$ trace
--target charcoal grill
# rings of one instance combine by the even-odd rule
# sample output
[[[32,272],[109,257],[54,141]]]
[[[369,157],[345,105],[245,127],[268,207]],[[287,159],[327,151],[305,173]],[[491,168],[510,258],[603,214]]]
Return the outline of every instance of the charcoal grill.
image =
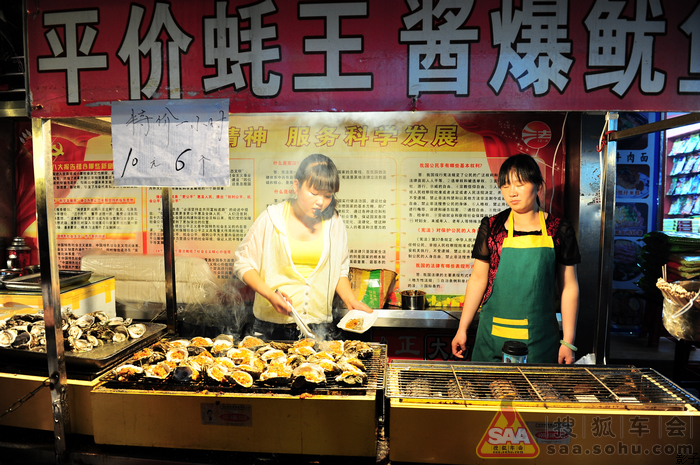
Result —
[[[614,367],[568,367],[557,365],[478,365],[464,364],[392,361],[388,368],[386,397],[400,399],[404,402],[423,401],[459,402],[468,405],[492,405],[507,400],[522,404],[533,404],[539,406],[590,408],[660,410],[669,411],[673,410],[684,411],[689,406],[700,410],[700,401],[651,368],[637,368],[632,366]]]
[[[385,393],[388,403],[388,425],[391,461],[402,462],[454,464],[481,463],[490,459],[536,459],[535,463],[575,463],[618,464],[623,460],[652,464],[675,461],[699,453],[700,400],[652,369],[629,366],[598,366],[433,362],[392,360],[387,367]]]

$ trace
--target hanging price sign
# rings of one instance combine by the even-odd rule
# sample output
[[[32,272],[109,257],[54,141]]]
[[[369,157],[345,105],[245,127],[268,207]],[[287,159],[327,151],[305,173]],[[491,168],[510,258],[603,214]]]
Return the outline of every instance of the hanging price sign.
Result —
[[[114,186],[210,187],[230,185],[228,146],[228,99],[204,99],[200,100],[164,100],[112,102],[111,116],[114,176]]]

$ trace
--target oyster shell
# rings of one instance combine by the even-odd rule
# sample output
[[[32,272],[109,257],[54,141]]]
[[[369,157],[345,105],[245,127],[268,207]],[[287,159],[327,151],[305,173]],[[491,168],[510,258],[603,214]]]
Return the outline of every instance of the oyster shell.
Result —
[[[125,326],[121,325],[116,325],[118,326],[113,326],[113,332],[112,341],[116,343],[123,342],[129,339],[129,335],[128,331]]]
[[[144,376],[151,379],[158,380],[165,380],[172,372],[173,368],[166,362],[160,362],[153,365],[148,365],[144,367]]]
[[[349,385],[356,385],[365,383],[367,380],[367,375],[363,372],[344,371],[340,375],[336,376],[335,380],[337,382]]]
[[[251,362],[255,355],[251,350],[243,348],[234,347],[230,349],[226,352],[226,357],[230,358],[233,362],[239,365],[243,364],[247,364]]]
[[[181,362],[189,357],[189,354],[186,348],[180,347],[175,347],[171,349],[166,353],[166,360],[170,361],[174,361],[178,363]]]
[[[222,383],[226,381],[226,377],[230,371],[226,366],[217,363],[213,363],[206,367],[205,372],[207,375],[208,379],[218,383]]]
[[[74,323],[74,325],[79,327],[82,329],[86,329],[92,326],[95,322],[95,317],[92,315],[88,313],[79,317]]]
[[[288,382],[292,375],[292,370],[284,365],[276,365],[272,366],[269,366],[260,376],[259,380],[266,384],[282,384]]]
[[[211,349],[212,354],[224,354],[228,351],[233,348],[233,341],[225,339],[218,339],[214,340]]]
[[[144,335],[147,329],[146,325],[139,323],[129,325],[127,328],[126,327],[129,336],[133,339],[137,339]]]
[[[34,339],[30,332],[24,331],[20,331],[22,332],[18,332],[15,338],[11,344],[11,348],[16,349],[29,349],[31,346],[33,339]]]
[[[337,360],[343,354],[344,350],[344,341],[340,340],[333,340],[329,341],[325,341],[320,344],[321,349],[333,355]]]
[[[237,369],[244,371],[250,374],[255,378],[260,376],[266,368],[266,364],[258,357],[254,357],[247,363],[239,365]]]
[[[306,357],[316,354],[316,351],[312,348],[314,347],[306,346],[300,346],[298,347],[293,347],[288,350],[289,355],[290,354],[297,354]]]
[[[252,387],[254,381],[252,375],[244,371],[240,370],[232,370],[225,376],[230,383],[246,388]]]
[[[174,380],[184,383],[189,382],[196,381],[199,377],[199,371],[194,368],[189,364],[185,362],[174,369],[172,375]]]
[[[310,363],[303,363],[293,370],[292,377],[292,388],[314,387],[326,382],[326,377],[323,369],[318,365]]]
[[[226,357],[217,357],[213,359],[215,364],[219,364],[224,366],[228,369],[231,370],[236,369],[237,366],[230,358]]]
[[[239,344],[239,348],[250,348],[260,346],[265,344],[265,342],[261,339],[254,336],[246,336],[241,340]]]
[[[15,340],[17,336],[17,331],[13,329],[5,329],[0,332],[0,347],[10,347]]]
[[[207,337],[201,337],[197,336],[199,337],[194,337],[190,339],[190,346],[192,346],[208,348],[212,347],[213,343],[212,339]]]
[[[294,342],[293,345],[294,348],[305,347],[311,347],[313,348],[317,342],[313,339],[309,338],[304,338]]]
[[[169,342],[170,345],[174,347],[187,347],[190,345],[190,341],[186,339],[177,339]]]
[[[291,354],[291,355],[287,357],[285,361],[285,365],[286,365],[293,369],[306,362],[306,359],[302,356],[298,354]]]
[[[132,364],[124,364],[114,369],[114,373],[117,377],[118,381],[130,381],[136,379],[145,373],[143,368]]]
[[[352,357],[356,357],[361,359],[365,359],[371,357],[373,349],[370,345],[365,342],[356,340],[349,340],[344,342],[344,347],[345,355]]]
[[[264,361],[269,362],[270,362],[281,357],[285,357],[285,353],[283,351],[276,349],[270,349],[266,351],[259,357]]]

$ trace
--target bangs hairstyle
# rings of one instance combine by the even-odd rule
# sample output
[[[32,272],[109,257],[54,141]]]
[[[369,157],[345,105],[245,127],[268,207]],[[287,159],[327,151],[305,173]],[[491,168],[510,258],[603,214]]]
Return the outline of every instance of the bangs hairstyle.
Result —
[[[533,157],[525,154],[518,154],[510,157],[503,163],[500,169],[498,177],[498,187],[502,187],[510,182],[510,173],[513,172],[515,177],[520,181],[526,183],[531,183],[538,187],[544,184],[544,180],[539,167]]]
[[[305,158],[301,163],[296,173],[295,178],[301,186],[304,182],[308,182],[308,186],[317,190],[335,193],[339,191],[340,185],[340,181],[338,171],[332,160],[327,156],[320,154],[312,154]]]

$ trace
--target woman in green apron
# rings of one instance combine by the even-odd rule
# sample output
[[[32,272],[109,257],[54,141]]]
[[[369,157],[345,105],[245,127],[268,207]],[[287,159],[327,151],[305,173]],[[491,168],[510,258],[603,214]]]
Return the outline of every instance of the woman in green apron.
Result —
[[[509,340],[525,342],[529,348],[528,363],[573,363],[579,289],[574,266],[580,262],[580,255],[574,231],[570,223],[541,211],[539,197],[546,187],[539,167],[531,156],[520,154],[509,157],[500,168],[498,183],[504,198],[510,208],[494,216],[482,219],[472,255],[475,260],[473,271],[468,283],[459,328],[452,342],[452,353],[460,359],[468,355],[467,330],[477,310],[481,309],[476,339],[471,357],[472,361],[502,361],[502,344]],[[556,292],[559,292],[562,321],[561,337],[555,307]]]

